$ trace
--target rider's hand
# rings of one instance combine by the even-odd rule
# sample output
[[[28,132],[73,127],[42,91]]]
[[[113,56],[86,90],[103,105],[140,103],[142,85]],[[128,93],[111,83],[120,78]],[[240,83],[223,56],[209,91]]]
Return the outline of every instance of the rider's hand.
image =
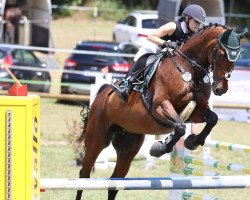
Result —
[[[174,49],[178,46],[177,43],[177,42],[168,41],[164,41],[164,42],[161,46],[162,50],[164,48],[170,48]]]

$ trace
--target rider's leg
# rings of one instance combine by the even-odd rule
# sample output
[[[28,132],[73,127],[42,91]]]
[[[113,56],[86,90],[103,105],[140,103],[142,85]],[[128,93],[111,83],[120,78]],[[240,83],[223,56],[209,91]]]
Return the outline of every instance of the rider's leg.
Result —
[[[115,92],[122,100],[122,101],[126,102],[128,99],[128,97],[132,90],[134,80],[140,78],[138,77],[142,74],[140,73],[132,73],[138,71],[141,67],[145,67],[147,59],[147,56],[141,56],[133,65],[130,70],[128,74],[127,78],[123,79],[119,85],[112,84],[112,87]]]

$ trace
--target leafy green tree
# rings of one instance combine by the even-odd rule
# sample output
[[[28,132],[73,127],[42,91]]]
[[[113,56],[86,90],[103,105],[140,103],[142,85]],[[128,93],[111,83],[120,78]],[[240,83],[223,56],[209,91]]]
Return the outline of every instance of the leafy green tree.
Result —
[[[77,0],[51,0],[52,4],[55,5],[72,5],[76,3],[77,2],[79,1]]]
[[[155,9],[157,8],[158,0],[121,0],[122,4],[125,6],[127,7],[125,8],[131,9],[135,8],[148,9]]]
[[[52,5],[57,5],[60,7],[58,8],[53,10],[53,13],[54,17],[66,16],[70,16],[73,12],[70,10],[66,9],[62,7],[59,6],[66,6],[77,5],[75,6],[79,5],[83,5],[87,2],[84,0],[51,0]]]
[[[105,19],[112,20],[116,20],[121,19],[126,15],[128,11],[126,10],[124,5],[122,4],[120,0],[95,0],[95,6],[97,6],[99,10],[98,12],[98,16],[100,16],[104,18]]]
[[[67,10],[61,7],[60,7],[56,9],[53,9],[53,15],[56,19],[57,18],[61,16],[69,16],[73,13],[69,10]],[[52,5],[64,6],[67,5],[72,5],[72,3],[76,0],[53,0],[51,1]]]

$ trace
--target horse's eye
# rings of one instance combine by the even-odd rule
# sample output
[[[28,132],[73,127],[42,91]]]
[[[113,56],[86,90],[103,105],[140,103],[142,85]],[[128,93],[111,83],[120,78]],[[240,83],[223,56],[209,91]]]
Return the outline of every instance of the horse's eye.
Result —
[[[223,58],[225,54],[219,53],[218,56],[219,59],[222,59]]]

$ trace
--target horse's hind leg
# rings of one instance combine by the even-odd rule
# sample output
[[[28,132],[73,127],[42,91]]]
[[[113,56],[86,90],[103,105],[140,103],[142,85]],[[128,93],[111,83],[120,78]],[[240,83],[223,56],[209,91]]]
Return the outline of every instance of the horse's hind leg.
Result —
[[[85,150],[83,158],[82,167],[80,171],[79,176],[81,178],[89,178],[90,176],[91,171],[98,156],[103,149],[109,145],[111,139],[110,138],[108,128],[105,127],[104,123],[100,123],[99,122],[98,127],[93,120],[91,124],[89,120],[90,127],[87,129],[85,137]],[[83,190],[78,190],[77,193],[76,200],[80,200],[82,195]]]
[[[114,137],[112,141],[113,145],[116,150],[117,154],[117,160],[115,168],[111,177],[112,178],[122,178],[126,176],[129,170],[132,161],[140,149],[143,143],[144,139],[144,135],[141,135],[126,133],[122,134],[118,134],[114,135]],[[118,190],[109,190],[108,195],[108,200],[114,200],[117,194]]]

